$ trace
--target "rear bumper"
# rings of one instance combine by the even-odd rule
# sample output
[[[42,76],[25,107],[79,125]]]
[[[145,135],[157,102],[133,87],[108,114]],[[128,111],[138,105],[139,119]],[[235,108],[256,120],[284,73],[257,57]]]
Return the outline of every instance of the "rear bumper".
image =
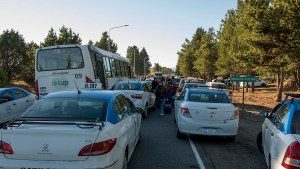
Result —
[[[220,136],[237,136],[238,126],[239,119],[233,120],[226,120],[225,123],[195,123],[191,118],[185,117],[184,117],[180,115],[177,122],[178,128],[181,133],[197,135],[201,135]],[[214,129],[214,132],[207,132],[207,130],[205,132],[205,129],[209,129],[209,130]]]
[[[62,162],[50,161],[37,161],[19,160],[7,160],[3,164],[1,160],[0,169],[31,169],[35,168],[40,169],[114,169],[118,168],[117,165],[118,161],[113,162],[109,164],[98,164],[101,162],[93,163],[89,162],[91,161],[79,161],[81,162],[75,161]]]

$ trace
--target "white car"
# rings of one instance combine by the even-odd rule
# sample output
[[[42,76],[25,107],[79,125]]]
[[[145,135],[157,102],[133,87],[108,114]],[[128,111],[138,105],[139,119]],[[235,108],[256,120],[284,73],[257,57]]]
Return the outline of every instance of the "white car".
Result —
[[[265,120],[262,125],[261,131],[257,137],[257,145],[259,150],[264,153],[265,159],[267,164],[270,169],[296,169],[300,168],[300,105],[300,100],[299,102],[300,95],[291,94],[286,96],[291,96],[295,98],[288,99],[288,97],[274,108],[270,113],[264,112],[260,112],[259,115],[260,117],[265,118]]]
[[[35,95],[30,93],[24,89],[15,87],[11,87],[13,88],[0,88],[0,123],[3,123],[14,119],[18,117],[28,108],[36,101],[35,96]]]
[[[69,169],[98,169],[102,168],[109,169],[120,169],[127,168],[127,164],[140,138],[141,112],[133,104],[123,93],[111,91],[65,91],[63,92],[51,93],[39,100],[20,117],[13,122],[7,124],[0,130],[1,134],[0,147],[0,168],[18,169],[31,169],[35,168],[48,169],[60,168]]]
[[[200,89],[187,89],[181,93],[179,97],[175,100],[175,110],[174,119],[177,124],[177,137],[182,138],[184,134],[203,135],[218,136],[226,136],[228,141],[234,141],[237,134],[238,129],[239,117],[239,112],[236,107],[232,104],[227,96],[224,91],[205,89]]]
[[[207,82],[206,85],[209,86],[209,89],[213,89],[220,90],[224,91],[226,93],[230,100],[232,100],[232,91],[227,89],[227,85],[225,83],[217,82]]]
[[[254,81],[254,87],[267,87],[267,82],[263,80],[258,79],[255,83]],[[240,86],[243,87],[245,85],[246,87],[246,82],[240,82]],[[248,86],[251,87],[252,86],[252,82],[248,82]]]
[[[152,93],[148,86],[146,82],[142,81],[129,81],[127,82],[119,82],[113,85],[112,90],[117,90],[121,91],[127,95],[134,104],[136,107],[140,107],[144,109],[144,111],[143,118],[147,118],[148,114],[148,110],[152,108],[155,108],[155,101],[156,97],[154,93]]]

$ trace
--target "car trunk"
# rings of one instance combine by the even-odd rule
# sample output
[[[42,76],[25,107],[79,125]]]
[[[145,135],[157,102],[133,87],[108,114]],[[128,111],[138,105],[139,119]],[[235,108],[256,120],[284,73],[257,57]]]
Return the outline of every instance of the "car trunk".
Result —
[[[221,103],[207,103],[193,102],[189,102],[187,106],[194,122],[199,123],[215,124],[219,124],[224,123],[231,118],[236,108],[231,104],[225,103],[227,104]]]
[[[87,160],[88,157],[84,156],[78,156],[78,154],[83,147],[90,144],[94,143],[99,133],[100,132],[98,128],[84,129],[80,128],[76,125],[37,125],[24,125],[11,129],[2,130],[1,135],[2,141],[9,143],[13,150],[14,154],[6,154],[5,157],[10,159],[23,160],[43,160],[50,161],[54,160],[65,161],[78,161]]]
[[[126,94],[130,100],[134,103],[138,98],[134,97],[136,95],[142,95],[143,92],[142,91],[130,90],[119,90],[122,92]]]

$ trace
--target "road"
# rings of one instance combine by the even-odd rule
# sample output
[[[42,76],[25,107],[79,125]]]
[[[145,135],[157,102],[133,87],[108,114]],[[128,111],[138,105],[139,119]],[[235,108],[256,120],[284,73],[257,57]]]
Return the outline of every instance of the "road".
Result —
[[[128,167],[130,169],[199,169],[202,163],[201,169],[251,169],[255,168],[260,169],[267,169],[263,155],[256,149],[256,135],[260,128],[262,121],[257,119],[247,112],[242,112],[240,118],[239,132],[234,142],[226,142],[224,138],[220,137],[191,136],[184,139],[176,139],[176,126],[173,119],[173,114],[167,114],[163,117],[159,117],[159,111],[155,111],[148,114],[148,119],[143,119],[141,128],[142,134],[141,143],[137,146],[130,160]],[[192,143],[196,149],[195,148],[195,153],[192,148]],[[197,160],[197,154],[201,158]]]

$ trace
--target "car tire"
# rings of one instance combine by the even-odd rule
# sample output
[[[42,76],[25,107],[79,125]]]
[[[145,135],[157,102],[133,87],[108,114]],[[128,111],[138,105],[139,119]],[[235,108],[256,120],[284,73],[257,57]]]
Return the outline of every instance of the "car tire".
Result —
[[[268,158],[269,162],[268,169],[272,169],[271,158],[270,154],[269,156],[269,160]]]
[[[123,162],[122,169],[127,169],[128,167],[128,163],[127,154],[125,151]]]
[[[267,84],[263,83],[262,82],[261,87],[266,87],[266,85]]]
[[[227,142],[233,142],[235,140],[236,136],[227,136],[226,139]]]
[[[176,118],[174,113],[174,122],[176,125]]]
[[[142,134],[140,130],[139,134],[139,138],[137,142],[137,145],[140,145],[142,137]]]
[[[147,103],[144,109],[144,113],[142,114],[142,118],[145,119],[147,118],[148,114],[148,105]]]
[[[262,143],[262,132],[259,132],[257,136],[256,143],[257,143],[257,147],[259,151],[259,152],[263,154],[264,153]]]
[[[179,131],[179,129],[177,129],[177,133],[176,137],[179,139],[183,139],[184,138],[184,134]]]

